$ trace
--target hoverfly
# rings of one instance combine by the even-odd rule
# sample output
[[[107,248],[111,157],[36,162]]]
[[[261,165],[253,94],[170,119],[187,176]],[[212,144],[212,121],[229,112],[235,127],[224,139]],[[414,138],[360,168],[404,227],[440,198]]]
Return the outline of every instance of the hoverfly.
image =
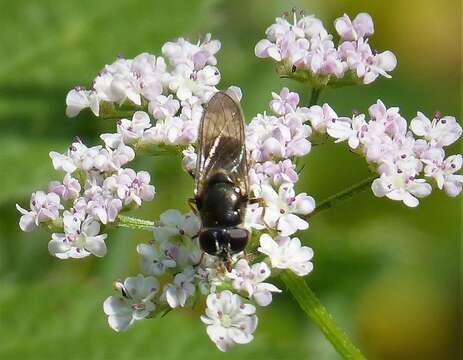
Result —
[[[216,256],[222,259],[228,271],[231,271],[231,255],[236,254],[244,250],[249,238],[249,231],[240,227],[243,222],[248,201],[248,168],[245,143],[244,120],[240,106],[231,96],[224,92],[218,92],[209,100],[201,120],[199,134],[199,152],[196,166],[195,179],[195,196],[194,200],[202,222],[202,228],[199,233],[199,241],[201,249],[208,254]]]

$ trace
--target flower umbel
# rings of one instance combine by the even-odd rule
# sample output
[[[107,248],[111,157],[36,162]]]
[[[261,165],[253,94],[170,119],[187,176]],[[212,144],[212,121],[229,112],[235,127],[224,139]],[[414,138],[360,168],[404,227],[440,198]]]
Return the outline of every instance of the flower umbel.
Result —
[[[38,191],[31,194],[29,209],[16,205],[20,214],[19,227],[26,233],[40,227],[52,233],[47,249],[58,259],[77,259],[89,256],[104,257],[108,250],[105,242],[115,225],[152,231],[152,240],[136,245],[141,275],[114,282],[117,294],[107,297],[102,306],[110,327],[116,331],[124,331],[138,321],[153,318],[181,308],[200,308],[207,334],[220,351],[227,351],[236,345],[252,342],[258,322],[258,306],[268,306],[281,290],[271,282],[279,274],[298,301],[313,296],[302,277],[313,271],[313,251],[298,232],[309,229],[309,218],[325,206],[303,190],[301,158],[309,155],[314,147],[333,139],[335,143],[346,143],[350,151],[362,156],[377,179],[364,181],[377,197],[383,197],[415,207],[436,188],[453,197],[460,194],[463,186],[462,154],[446,154],[447,148],[462,136],[462,128],[454,117],[435,114],[432,120],[420,112],[408,123],[397,107],[387,107],[380,99],[364,113],[355,112],[340,117],[330,104],[317,105],[317,99],[323,88],[347,85],[367,85],[382,77],[389,78],[398,61],[390,50],[379,52],[372,48],[370,38],[375,30],[371,15],[362,12],[352,19],[345,14],[335,20],[334,25],[340,40],[336,43],[319,18],[294,10],[275,20],[255,47],[256,56],[273,60],[281,77],[294,79],[314,88],[310,104],[303,104],[300,95],[287,87],[271,92],[271,100],[244,128],[249,184],[248,202],[242,225],[252,233],[245,252],[234,255],[227,264],[228,272],[220,258],[203,253],[198,238],[202,228],[201,220],[196,211],[184,213],[176,209],[165,210],[155,222],[121,215],[155,199],[157,190],[151,183],[158,173],[128,167],[136,157],[170,154],[180,155],[182,168],[193,177],[197,170],[199,125],[209,99],[217,92],[221,77],[216,56],[222,45],[209,34],[195,43],[183,38],[165,43],[160,50],[161,55],[142,53],[131,59],[120,57],[102,68],[93,81],[90,89],[79,87],[70,90],[66,98],[66,116],[74,117],[87,108],[100,119],[114,120],[113,131],[100,135],[101,145],[87,146],[77,137],[65,150],[49,152],[53,168],[62,174],[60,179],[49,182],[48,192]],[[309,309],[316,301],[301,306],[322,329],[341,354],[354,359],[360,353],[339,330],[334,329],[333,320],[319,317],[322,305]],[[230,86],[226,93],[239,103],[244,95],[238,86]],[[295,295],[306,288],[304,296]]]

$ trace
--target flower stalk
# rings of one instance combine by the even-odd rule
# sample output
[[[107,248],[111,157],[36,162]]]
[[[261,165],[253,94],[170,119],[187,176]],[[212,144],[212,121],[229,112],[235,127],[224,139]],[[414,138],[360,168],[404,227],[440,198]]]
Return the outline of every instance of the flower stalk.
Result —
[[[316,105],[318,102],[320,94],[321,94],[322,88],[320,88],[314,87],[312,90],[310,99],[309,104],[311,106]]]
[[[281,274],[281,278],[287,287],[291,292],[301,308],[307,315],[320,329],[336,350],[344,359],[355,360],[360,360],[365,358],[357,347],[353,344],[345,333],[336,323],[326,308],[322,305],[320,301],[309,287],[303,277],[299,277],[290,271],[285,270]]]
[[[344,201],[348,200],[357,194],[362,192],[370,188],[373,181],[377,176],[371,176],[361,181],[356,184],[337,193],[320,202],[313,212],[308,216],[311,217],[317,214],[333,207]]]
[[[155,225],[155,222],[153,221],[142,219],[126,216],[122,215],[118,215],[116,223],[116,226],[120,227],[131,228],[129,229],[141,230],[152,231]]]

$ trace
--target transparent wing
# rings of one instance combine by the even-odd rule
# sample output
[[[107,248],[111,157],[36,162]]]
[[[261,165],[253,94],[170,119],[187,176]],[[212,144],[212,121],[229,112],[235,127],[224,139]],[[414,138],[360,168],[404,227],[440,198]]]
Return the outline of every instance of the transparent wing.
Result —
[[[199,154],[197,162],[196,175],[196,195],[201,196],[206,182],[210,177],[219,172],[224,173],[234,184],[240,188],[242,195],[248,195],[248,174],[245,143],[244,120],[239,104],[233,100],[234,99],[224,92],[218,92],[212,97],[208,103],[201,120],[199,136]]]

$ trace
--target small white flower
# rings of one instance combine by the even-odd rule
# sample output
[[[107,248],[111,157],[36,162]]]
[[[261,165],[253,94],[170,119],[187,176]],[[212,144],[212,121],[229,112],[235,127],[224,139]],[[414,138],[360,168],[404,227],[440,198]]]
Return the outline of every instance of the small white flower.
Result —
[[[22,215],[19,223],[21,230],[28,232],[33,230],[41,223],[56,220],[59,216],[59,210],[63,209],[63,207],[60,203],[60,198],[56,193],[52,192],[47,194],[41,191],[33,192],[30,201],[30,212],[16,204],[17,209]]]
[[[384,167],[384,171],[379,178],[375,179],[372,184],[371,187],[375,196],[381,197],[385,196],[392,200],[401,201],[406,205],[410,207],[417,207],[420,201],[416,198],[422,198],[427,196],[432,192],[432,187],[422,179],[415,179],[415,177],[402,169],[397,169],[392,163]]]
[[[71,157],[70,157],[65,154],[61,154],[57,152],[52,151],[48,154],[52,160],[53,166],[55,170],[59,170],[63,171],[67,173],[73,173],[77,168],[77,167]]]
[[[394,54],[390,51],[385,51],[381,53],[375,54],[368,43],[364,38],[360,38],[356,41],[352,42],[343,42],[339,48],[339,53],[342,59],[346,61],[349,68],[353,70],[358,78],[362,79],[364,84],[371,84],[380,75],[389,78],[392,76],[387,73],[394,70],[397,64],[397,60]]]
[[[309,125],[304,124],[298,116],[288,116],[294,113],[287,114],[287,118],[281,117],[269,116],[265,114],[259,114],[251,120],[250,124],[246,128],[246,145],[252,159],[259,162],[263,162],[269,160],[287,158],[294,156],[302,156],[310,152],[311,144],[307,138],[311,135],[311,129]]]
[[[189,173],[193,175],[195,174],[196,165],[197,161],[197,154],[194,147],[190,144],[186,149],[182,151],[183,158],[182,159],[182,165],[185,170]]]
[[[237,103],[240,103],[241,100],[243,95],[242,92],[241,88],[237,86],[231,86],[227,88],[226,93],[232,97]]]
[[[301,241],[297,238],[291,238],[284,236],[277,236],[274,240],[269,234],[263,234],[260,238],[260,246],[257,250],[270,257],[272,267],[283,269],[289,269],[299,276],[304,276],[311,272],[313,268],[311,260],[313,256],[313,250],[310,248],[305,246],[301,246]]]
[[[455,197],[462,191],[463,175],[454,174],[462,168],[463,159],[461,154],[453,155],[444,160],[444,156],[443,151],[441,151],[442,155],[434,159],[421,159],[426,165],[424,171],[426,176],[434,178],[439,189],[444,189],[449,196]]]
[[[105,241],[107,234],[99,234],[100,228],[100,223],[92,217],[83,215],[79,213],[72,213],[66,210],[63,217],[64,233],[52,233],[52,239],[48,244],[49,253],[61,259],[76,258],[81,258],[92,254],[98,257],[102,257],[106,255],[107,250]]]
[[[136,111],[133,116],[131,121],[126,119],[121,119],[118,123],[117,128],[118,132],[122,137],[122,141],[126,144],[130,144],[141,138],[145,129],[151,127],[150,119],[148,114],[142,111]]]
[[[326,103],[321,106],[315,105],[310,107],[307,116],[313,128],[318,132],[325,133],[327,128],[327,125],[332,122],[332,120],[339,118],[336,112]]]
[[[290,112],[295,111],[299,102],[299,95],[294,92],[290,92],[288,88],[284,87],[279,94],[272,92],[273,99],[270,103],[270,107],[275,113],[280,115],[284,115]]]
[[[336,19],[334,24],[337,31],[341,38],[341,41],[355,41],[362,37],[366,37],[372,35],[374,32],[374,28],[373,21],[370,15],[366,13],[359,13],[352,22],[349,17],[349,16],[345,14],[341,17]]]
[[[111,196],[105,196],[101,194],[97,194],[91,197],[85,198],[86,204],[87,213],[93,216],[101,222],[101,223],[106,224],[114,222],[116,218],[123,206],[121,199],[114,198]],[[89,196],[88,190],[85,195]],[[102,188],[99,189],[103,192]]]
[[[349,147],[352,149],[356,149],[359,145],[361,136],[368,128],[365,118],[365,114],[361,114],[356,116],[354,115],[352,120],[346,117],[342,117],[337,119],[333,119],[327,126],[327,133],[332,137],[336,139],[336,143],[348,140]]]
[[[178,111],[180,107],[180,104],[178,100],[173,98],[172,94],[168,96],[160,95],[158,96],[149,103],[149,112],[157,119],[166,119],[164,118],[175,116]]]
[[[418,112],[416,117],[411,121],[410,128],[417,136],[421,136],[430,142],[432,146],[446,146],[450,145],[459,139],[462,133],[462,128],[456,121],[455,117],[447,116],[440,118],[434,118],[431,122],[422,112]]]
[[[66,97],[66,116],[70,117],[74,117],[78,115],[80,111],[86,108],[90,108],[93,113],[97,116],[99,116],[99,99],[96,91],[92,90],[85,90],[80,88],[77,88],[70,90]]]
[[[273,43],[267,39],[262,39],[256,44],[255,49],[255,55],[260,58],[265,58],[269,57],[273,59],[278,62],[282,60],[282,56],[281,55],[280,50],[277,45]]]
[[[81,188],[80,184],[77,179],[73,178],[68,172],[64,178],[62,183],[58,181],[53,181],[49,183],[48,190],[58,195],[65,200],[74,199],[80,194]]]
[[[187,65],[197,70],[203,69],[206,64],[215,65],[217,64],[217,60],[214,55],[220,50],[221,44],[219,40],[211,40],[211,34],[207,33],[202,43],[199,40],[197,44],[193,44],[183,38],[179,38],[176,42],[168,42],[162,46],[162,53],[168,58],[172,65],[177,66],[182,64]]]
[[[140,207],[142,201],[148,201],[152,200],[155,194],[155,187],[149,184],[150,180],[150,176],[148,172],[144,171],[136,172],[129,168],[119,169],[117,174],[111,176],[105,179],[103,187],[113,192],[127,205],[133,202]]]
[[[172,76],[169,81],[169,89],[174,92],[179,100],[185,100],[193,96],[197,96],[205,102],[218,90],[214,87],[220,82],[220,73],[216,67],[207,65],[201,70],[197,71],[186,65],[179,65],[174,70]]]
[[[295,164],[289,159],[277,162],[273,161],[267,161],[263,163],[256,163],[252,165],[249,171],[249,177],[251,190],[255,193],[256,196],[260,196],[261,185],[266,184],[275,186],[279,186],[284,183],[296,183],[299,178],[297,173]]]
[[[282,292],[275,285],[263,282],[265,280],[272,274],[266,263],[262,262],[254,264],[251,267],[245,259],[240,259],[235,265],[232,271],[226,275],[233,280],[232,284],[234,289],[239,291],[242,290],[246,291],[250,297],[253,297],[257,304],[261,306],[266,306],[270,304],[272,300],[272,292]]]
[[[192,268],[188,266],[182,273],[178,273],[175,277],[173,282],[165,285],[163,292],[163,298],[165,298],[168,304],[171,308],[175,308],[179,306],[183,307],[186,303],[187,298],[191,296],[195,293],[195,286],[193,282],[194,278],[194,272]]]
[[[125,280],[123,284],[120,282],[115,282],[115,287],[120,291],[120,295],[108,297],[104,302],[103,307],[105,314],[108,315],[108,323],[112,329],[118,332],[123,331],[130,327],[135,321],[147,318],[155,309],[155,305],[153,299],[159,288],[159,284],[156,278],[150,276],[145,278],[142,274],[135,277],[130,277]]]
[[[207,302],[206,315],[201,316],[201,320],[207,325],[207,333],[211,339],[221,351],[226,351],[236,344],[246,344],[253,340],[253,333],[256,329],[258,320],[255,314],[255,309],[254,305],[242,303],[241,298],[237,295],[227,290],[217,294],[213,293],[207,296]]]
[[[304,230],[308,228],[309,224],[295,214],[302,215],[307,215],[315,209],[315,202],[313,198],[305,193],[301,193],[296,196],[294,191],[293,184],[289,183],[284,183],[279,188],[278,194],[271,186],[265,185],[262,186],[262,197],[265,201],[264,222],[269,226],[278,230],[282,236],[287,236],[292,234],[299,230]]]
[[[161,242],[166,242],[173,237],[179,236],[183,236],[192,237],[198,234],[200,227],[200,222],[198,217],[190,213],[183,214],[179,211],[175,209],[169,209],[160,216],[161,225],[154,228],[154,235],[155,239]]]
[[[176,262],[162,250],[157,247],[156,244],[138,244],[136,249],[138,253],[141,257],[140,260],[140,268],[142,272],[159,276],[165,273],[167,269],[176,267]]]
[[[250,230],[253,229],[261,230],[267,227],[264,223],[263,218],[263,214],[264,208],[259,206],[259,204],[255,203],[253,204],[248,204],[247,209],[246,207],[245,219],[244,217],[243,227]]]
[[[162,86],[156,81],[157,86],[148,81],[145,85],[142,80],[142,75],[137,70],[139,69],[132,69],[133,60],[119,58],[113,63],[104,67],[104,68],[94,80],[93,85],[100,99],[109,102],[117,102],[121,104],[127,99],[128,99],[137,105],[141,105],[141,98],[142,88],[146,87],[147,93],[149,95],[154,87],[156,89],[155,94],[159,95],[162,90]]]

